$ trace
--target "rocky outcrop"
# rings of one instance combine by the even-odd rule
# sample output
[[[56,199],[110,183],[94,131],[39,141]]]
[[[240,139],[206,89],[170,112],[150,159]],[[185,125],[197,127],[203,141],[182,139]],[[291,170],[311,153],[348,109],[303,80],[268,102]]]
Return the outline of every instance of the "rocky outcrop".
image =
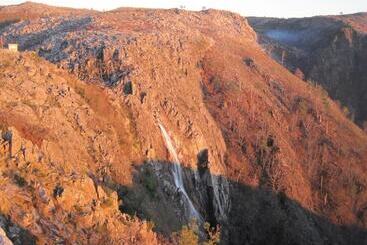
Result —
[[[3,215],[0,215],[0,244],[9,245],[20,245],[24,244],[31,245],[36,244],[36,240],[34,236],[31,234],[25,229],[13,223]]]
[[[13,245],[13,244],[8,238],[3,230],[3,229],[0,228],[0,244],[7,245]]]
[[[109,103],[108,95],[97,87],[86,85],[39,58],[33,53],[17,54],[5,51],[0,51],[1,88],[0,95],[1,112],[0,117],[0,134],[2,135],[0,157],[0,214],[10,218],[4,225],[0,224],[14,244],[56,243],[111,244],[155,244],[158,240],[148,224],[125,214],[120,213],[117,192],[107,187],[103,179],[111,165],[124,167],[118,178],[121,184],[131,178],[130,165],[123,164],[135,150],[124,148],[131,153],[125,155],[121,149],[130,136],[130,130],[123,131],[124,126],[108,128],[100,111],[104,103]],[[104,102],[89,105],[92,93]],[[114,108],[105,106],[103,113]],[[123,124],[125,117],[118,122]],[[119,118],[115,113],[114,118]]]

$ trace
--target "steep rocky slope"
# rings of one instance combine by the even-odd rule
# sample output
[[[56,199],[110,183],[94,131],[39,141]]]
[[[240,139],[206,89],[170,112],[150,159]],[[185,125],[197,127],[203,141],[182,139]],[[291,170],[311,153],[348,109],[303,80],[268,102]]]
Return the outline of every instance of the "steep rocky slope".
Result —
[[[349,116],[362,127],[367,118],[366,104],[367,100],[366,93],[367,89],[366,85],[367,75],[365,67],[367,50],[367,13],[360,13],[351,15],[318,17],[299,19],[250,18],[251,24],[259,34],[259,40],[269,54],[289,69],[294,72],[299,68],[304,74],[306,79],[311,80],[320,84],[325,88],[334,99],[338,100],[349,109]]]
[[[4,112],[2,118],[7,130],[24,139],[41,153],[47,173],[55,171],[45,177],[55,200],[63,199],[65,204],[77,202],[73,187],[65,178],[74,172],[87,176],[85,194],[89,199],[96,199],[94,192],[88,190],[88,182],[104,190],[102,200],[109,192],[114,204],[106,214],[115,226],[111,230],[127,229],[117,221],[127,215],[116,213],[116,191],[120,202],[120,211],[155,223],[154,230],[167,237],[189,222],[192,217],[188,211],[184,189],[199,214],[199,224],[207,220],[212,227],[221,224],[221,239],[223,244],[360,244],[366,241],[367,198],[366,181],[367,136],[344,116],[336,104],[319,88],[303,82],[265,54],[256,42],[256,35],[243,17],[232,13],[212,10],[203,11],[119,9],[110,12],[81,15],[38,18],[9,25],[0,31],[8,42],[18,42],[21,50],[31,50],[56,66],[49,65],[29,53],[17,55],[6,53],[3,62],[12,75],[4,75],[1,108]],[[14,174],[17,156],[14,156],[4,171],[8,177],[2,186],[9,185],[20,176],[29,184],[32,177],[37,180],[32,171]],[[11,221],[29,231],[38,239],[39,234],[32,226],[34,218],[26,225],[16,214],[5,210],[0,211],[9,216]],[[89,222],[71,217],[67,220],[56,217],[49,220],[45,228],[62,223],[67,228],[70,221],[81,227]],[[153,236],[139,220],[133,220],[134,227],[126,234],[134,234],[142,229],[141,240]],[[182,172],[183,188],[179,189],[173,172],[175,163]],[[17,79],[17,73],[29,76],[38,72],[42,78]],[[27,67],[28,58],[41,64],[36,70]],[[59,215],[73,213],[72,205],[66,205]],[[68,240],[61,231],[56,237]],[[118,239],[113,231],[108,239]],[[86,215],[93,218],[98,209]],[[22,151],[14,150],[18,155],[22,161]],[[65,191],[59,194],[58,182]],[[200,237],[205,239],[205,233],[200,229]],[[85,183],[77,178],[75,185]],[[69,231],[74,237],[79,233]],[[42,82],[43,86],[31,84]]]
[[[129,139],[129,126],[123,109],[119,108],[118,102],[112,102],[107,93],[97,87],[86,85],[39,58],[35,53],[14,54],[1,50],[0,57],[1,84],[0,99],[1,110],[0,119],[2,142],[0,168],[1,175],[0,200],[1,214],[10,218],[11,222],[16,224],[27,230],[34,238],[23,239],[24,235],[19,235],[21,240],[18,244],[31,244],[36,237],[39,244],[70,243],[100,244],[106,242],[115,244],[140,242],[153,243],[156,238],[147,225],[126,215],[122,215],[119,210],[117,193],[105,186],[99,184],[101,173],[113,158],[127,169],[132,159],[127,158],[136,151],[127,147],[126,143]],[[104,112],[116,112],[115,119],[120,119],[120,127],[112,127],[113,121],[107,122]],[[11,237],[17,237],[13,229],[7,229]],[[91,99],[100,101],[90,102]],[[124,149],[130,153],[123,153]]]
[[[359,13],[346,15],[336,16],[330,16],[333,18],[340,20],[349,25],[355,29],[360,32],[365,33],[367,32],[367,14],[363,12]]]

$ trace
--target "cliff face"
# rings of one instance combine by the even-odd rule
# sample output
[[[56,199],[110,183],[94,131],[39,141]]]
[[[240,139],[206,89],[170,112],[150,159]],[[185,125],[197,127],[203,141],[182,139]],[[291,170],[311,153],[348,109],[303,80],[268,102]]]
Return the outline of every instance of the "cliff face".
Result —
[[[2,143],[1,152],[0,171],[2,175],[0,193],[1,204],[0,206],[1,214],[10,218],[10,222],[23,228],[29,233],[28,240],[24,238],[25,234],[17,234],[16,229],[3,224],[9,235],[18,244],[32,244],[32,240],[41,243],[68,242],[73,243],[77,241],[86,244],[99,244],[105,242],[118,243],[122,241],[128,243],[134,240],[141,242],[147,241],[155,243],[156,238],[146,224],[119,213],[117,193],[107,187],[100,184],[101,171],[107,168],[110,160],[116,158],[120,165],[133,160],[125,158],[133,155],[136,149],[123,147],[127,141],[131,142],[126,117],[121,115],[124,110],[114,106],[106,92],[97,87],[85,85],[52,65],[42,60],[34,53],[15,54],[5,51],[1,51],[0,59],[1,81],[0,101],[1,107],[0,119]],[[115,113],[114,119],[120,118],[120,127],[110,127],[104,112]],[[101,101],[97,105],[89,99],[94,98]],[[121,153],[124,149],[130,153]],[[127,164],[124,169],[130,169]]]
[[[364,12],[359,14],[342,16],[317,17],[300,19],[282,19],[250,18],[250,23],[259,34],[259,40],[267,51],[270,54],[277,60],[293,72],[298,68],[304,73],[306,79],[311,80],[320,84],[327,90],[331,97],[339,101],[349,109],[350,117],[361,126],[367,118],[366,105],[366,84],[367,74],[364,67],[366,61],[367,43],[366,30],[367,16]]]
[[[305,83],[268,57],[256,42],[256,35],[245,19],[233,13],[211,10],[203,11],[119,9],[111,12],[42,17],[10,24],[0,31],[7,42],[18,42],[23,54],[2,53],[1,116],[4,153],[3,176],[7,176],[1,186],[8,208],[0,209],[11,221],[29,231],[38,241],[58,239],[71,243],[80,239],[81,243],[156,242],[156,236],[142,220],[150,220],[155,224],[154,231],[168,237],[191,220],[188,198],[198,213],[200,226],[205,221],[214,226],[220,224],[223,244],[285,244],[323,244],[327,238],[331,243],[358,244],[366,238],[366,159],[367,136],[345,117],[334,102],[319,88]],[[26,219],[19,214],[29,205],[34,207]],[[15,192],[20,193],[17,199],[8,198]],[[207,236],[200,227],[200,238]],[[47,212],[57,213],[48,219]],[[125,213],[139,217],[133,220]]]

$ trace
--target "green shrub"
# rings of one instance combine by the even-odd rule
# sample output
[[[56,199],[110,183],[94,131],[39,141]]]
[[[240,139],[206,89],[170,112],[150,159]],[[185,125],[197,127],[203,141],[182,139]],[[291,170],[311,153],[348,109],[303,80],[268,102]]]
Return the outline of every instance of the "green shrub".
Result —
[[[325,96],[322,97],[322,102],[324,106],[325,109],[328,110],[330,105],[329,102],[328,98]]]
[[[367,133],[367,121],[364,121],[362,125],[363,130]]]
[[[20,187],[24,187],[27,183],[25,179],[21,176],[17,174],[14,174],[13,178],[16,184]]]
[[[347,117],[351,116],[350,115],[350,112],[347,106],[343,106],[342,109],[343,114]]]
[[[147,221],[147,226],[148,230],[153,230],[155,227],[155,223],[152,221]]]
[[[0,133],[3,132],[7,131],[8,129],[8,125],[4,122],[0,122]]]
[[[61,104],[60,103],[57,99],[57,98],[53,96],[49,96],[46,101],[49,106],[52,107],[56,107],[61,108]]]
[[[214,92],[219,92],[221,90],[222,82],[220,78],[217,76],[215,76],[211,78],[211,82],[213,85]]]
[[[101,204],[101,207],[104,208],[109,208],[113,206],[114,202],[113,197],[108,197],[106,198],[105,198]]]
[[[225,90],[229,92],[240,92],[240,82],[234,80],[232,81],[228,81],[225,85]]]
[[[36,62],[40,62],[41,61],[41,57],[35,52],[31,52],[30,54],[31,58],[35,60]]]
[[[144,186],[148,191],[151,196],[151,197],[155,197],[156,191],[158,184],[155,178],[154,174],[150,169],[146,169],[143,173],[143,184]]]
[[[309,104],[307,100],[303,98],[298,98],[297,105],[297,110],[298,110],[300,115],[304,117],[308,115],[307,114],[309,110]]]
[[[187,225],[183,226],[181,230],[178,234],[178,244],[183,245],[195,245],[199,244],[198,227],[198,226],[195,220],[193,220]]]
[[[80,87],[75,87],[75,92],[81,96],[83,98],[85,98],[85,89]]]

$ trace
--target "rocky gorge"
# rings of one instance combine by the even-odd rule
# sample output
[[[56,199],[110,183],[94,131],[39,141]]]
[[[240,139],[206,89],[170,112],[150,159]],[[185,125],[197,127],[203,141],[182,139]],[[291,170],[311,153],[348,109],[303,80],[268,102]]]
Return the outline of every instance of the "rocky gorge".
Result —
[[[196,217],[200,227],[195,231],[201,242],[207,241],[211,234],[204,229],[204,222],[220,232],[220,244],[362,244],[366,239],[367,200],[366,179],[367,137],[320,88],[306,83],[292,74],[265,53],[257,42],[257,36],[245,18],[233,13],[215,10],[195,12],[183,10],[121,9],[106,12],[66,9],[29,3],[0,9],[0,16],[7,21],[8,12],[20,14],[25,6],[43,9],[1,27],[0,33],[8,43],[19,43],[20,53],[0,50],[0,120],[3,150],[1,156],[0,212],[13,225],[25,230],[31,244],[65,243],[98,244],[177,244],[175,234],[190,223]],[[11,240],[13,233],[6,225],[0,225]]]
[[[323,16],[307,18],[282,19],[270,18],[249,18],[251,24],[259,34],[259,40],[267,51],[273,57],[293,72],[300,72],[303,79],[320,84],[330,95],[334,99],[340,102],[346,114],[359,125],[363,127],[367,118],[366,103],[366,85],[367,75],[363,65],[366,63],[367,41],[366,31],[367,13],[356,13],[358,14],[335,16]]]

